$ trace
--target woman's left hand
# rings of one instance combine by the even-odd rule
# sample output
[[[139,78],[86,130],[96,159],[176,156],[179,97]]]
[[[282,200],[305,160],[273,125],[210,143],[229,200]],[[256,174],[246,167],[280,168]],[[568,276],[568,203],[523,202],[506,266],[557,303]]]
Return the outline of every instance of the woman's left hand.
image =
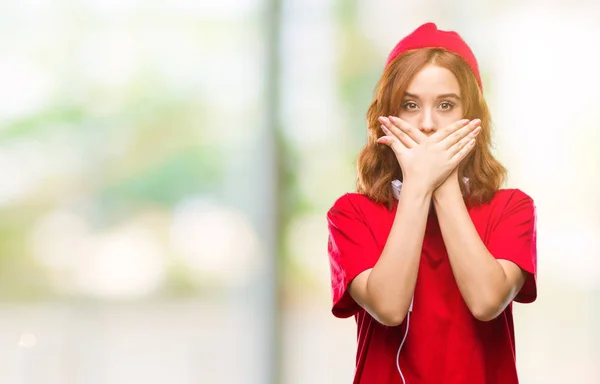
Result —
[[[450,188],[457,188],[459,191],[460,189],[459,179],[458,174],[458,167],[453,170],[453,171],[442,183],[433,193],[434,197],[439,194]]]
[[[415,143],[419,143],[426,139],[427,137],[423,132],[407,123],[404,125],[396,123],[392,117],[388,118],[384,118],[388,124],[392,124],[409,137]],[[434,191],[434,195],[439,193],[449,188],[456,187],[460,188],[458,173],[458,165],[443,182]],[[399,138],[401,137],[397,137],[403,141],[406,141]]]

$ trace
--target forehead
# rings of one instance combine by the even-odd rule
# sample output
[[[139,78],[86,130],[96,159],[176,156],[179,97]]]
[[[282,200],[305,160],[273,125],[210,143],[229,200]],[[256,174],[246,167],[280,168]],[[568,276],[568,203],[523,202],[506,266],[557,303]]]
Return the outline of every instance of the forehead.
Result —
[[[460,85],[457,79],[451,71],[443,67],[430,64],[421,69],[413,78],[407,88],[405,92],[418,95],[434,95],[452,93],[456,93],[460,98]]]

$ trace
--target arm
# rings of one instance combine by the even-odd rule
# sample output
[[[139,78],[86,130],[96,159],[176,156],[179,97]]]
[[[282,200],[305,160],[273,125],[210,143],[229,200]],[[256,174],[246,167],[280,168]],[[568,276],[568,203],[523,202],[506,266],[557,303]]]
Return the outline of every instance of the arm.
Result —
[[[402,171],[404,184],[391,230],[385,246],[373,268],[365,270],[354,278],[348,290],[353,300],[380,322],[386,325],[397,325],[401,323],[408,312],[414,291],[420,260],[425,229],[433,192],[472,149],[478,132],[479,121],[460,120],[428,137],[405,121],[396,117],[380,117],[381,127],[385,135],[377,139],[378,143],[388,145],[394,152]]]
[[[454,174],[439,188],[433,193],[433,199],[443,238],[448,254],[452,270],[461,293],[472,314],[480,321],[489,321],[498,316],[514,298],[524,284],[527,273],[514,263],[507,260],[497,260],[487,249],[471,220],[461,193],[458,181]]]
[[[374,267],[359,274],[352,282],[349,287],[349,292],[353,299],[373,317],[383,324],[389,326],[395,326],[401,324],[407,314],[415,287],[427,218],[430,207],[432,193],[414,187],[407,182],[403,187],[393,224],[385,246],[380,257]]]

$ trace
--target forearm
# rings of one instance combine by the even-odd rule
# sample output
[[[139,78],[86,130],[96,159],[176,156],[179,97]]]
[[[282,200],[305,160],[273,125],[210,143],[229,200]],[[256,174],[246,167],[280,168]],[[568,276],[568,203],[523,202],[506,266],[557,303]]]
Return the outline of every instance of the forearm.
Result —
[[[374,310],[389,323],[398,324],[402,322],[409,308],[416,282],[426,224],[431,204],[432,193],[414,187],[408,183],[404,184],[398,203],[398,207],[390,233],[381,256],[369,275],[367,282],[367,294]]]
[[[488,250],[479,235],[470,217],[457,183],[456,185],[433,194],[433,200],[439,223],[453,273],[462,296],[473,315],[480,320],[489,320],[497,316],[506,306],[511,297],[511,286],[501,265]]]

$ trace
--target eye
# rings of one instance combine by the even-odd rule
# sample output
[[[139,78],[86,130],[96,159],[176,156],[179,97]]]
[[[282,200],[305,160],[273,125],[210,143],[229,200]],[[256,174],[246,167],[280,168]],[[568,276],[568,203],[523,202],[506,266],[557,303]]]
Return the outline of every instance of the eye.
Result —
[[[408,101],[403,104],[403,108],[407,111],[414,111],[418,109],[418,105],[414,102],[410,101]]]
[[[445,101],[439,105],[439,109],[443,111],[451,111],[454,106],[455,105],[449,102]]]

